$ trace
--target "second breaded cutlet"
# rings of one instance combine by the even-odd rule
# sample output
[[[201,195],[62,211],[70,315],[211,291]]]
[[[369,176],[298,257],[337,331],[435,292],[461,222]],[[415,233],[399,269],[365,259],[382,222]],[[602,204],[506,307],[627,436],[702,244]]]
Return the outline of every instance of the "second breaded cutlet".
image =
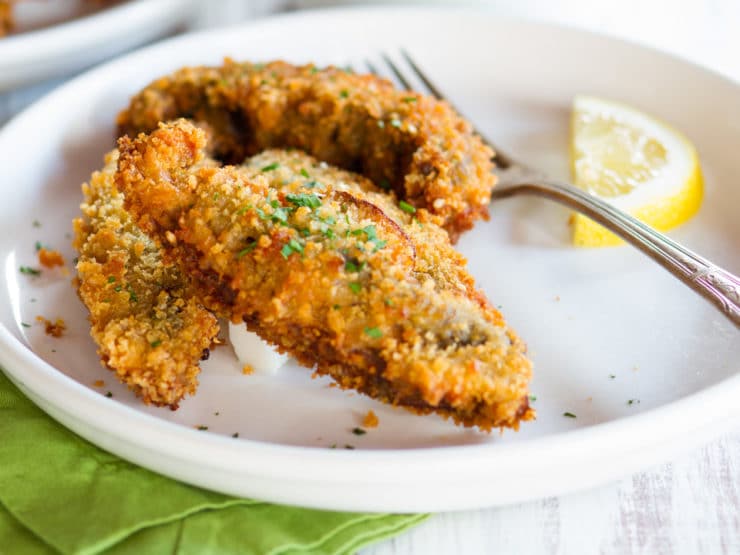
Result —
[[[192,119],[211,131],[210,152],[222,162],[240,164],[247,157],[268,148],[298,148],[330,164],[362,174],[415,207],[427,209],[448,232],[453,241],[479,219],[488,219],[488,206],[495,177],[492,172],[492,150],[474,133],[471,125],[445,102],[415,92],[395,89],[389,81],[373,75],[356,74],[337,67],[319,68],[313,65],[298,66],[279,61],[264,64],[242,63],[226,60],[222,67],[186,67],[153,82],[132,98],[129,107],[118,116],[119,133],[134,137],[141,132],[151,132],[162,122],[182,117]]]

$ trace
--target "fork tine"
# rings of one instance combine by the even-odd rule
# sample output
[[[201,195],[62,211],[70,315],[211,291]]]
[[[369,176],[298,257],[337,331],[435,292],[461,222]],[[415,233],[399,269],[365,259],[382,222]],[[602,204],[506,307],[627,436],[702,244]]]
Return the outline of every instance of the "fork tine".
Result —
[[[405,49],[401,49],[400,53],[414,74],[424,85],[433,96],[448,103],[455,111],[461,114],[460,110],[455,107],[434,84],[431,80],[420,68]],[[515,164],[513,160],[504,154],[488,139],[477,128],[473,127],[473,131],[489,146],[494,150],[494,159],[498,168],[502,169],[506,169]],[[400,71],[396,65],[388,62],[396,75],[401,79]],[[403,79],[404,82],[408,83],[408,79]],[[382,56],[387,59],[386,55]]]
[[[388,66],[401,84],[405,88],[412,91],[413,87],[409,80],[403,74],[398,67],[387,54],[383,53],[381,56],[383,60]]]

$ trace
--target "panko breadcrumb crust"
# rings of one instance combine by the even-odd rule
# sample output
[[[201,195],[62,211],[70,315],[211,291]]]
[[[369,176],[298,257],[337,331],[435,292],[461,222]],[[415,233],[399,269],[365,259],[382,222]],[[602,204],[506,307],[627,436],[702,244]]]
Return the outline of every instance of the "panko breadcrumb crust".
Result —
[[[415,92],[396,90],[389,81],[373,75],[360,75],[335,67],[320,69],[313,65],[297,66],[280,61],[265,64],[239,63],[227,59],[221,67],[186,67],[153,82],[132,98],[129,107],[118,116],[119,134],[134,137],[141,132],[151,132],[162,122],[182,117],[192,119],[211,132],[210,154],[221,162],[240,164],[247,157],[268,148],[298,148],[330,164],[362,174],[381,188],[395,191],[398,197],[418,208],[425,208],[448,232],[453,242],[478,219],[488,219],[488,205],[495,178],[492,172],[492,151],[473,131],[471,125],[446,103]]]
[[[159,247],[138,228],[123,206],[123,197],[117,190],[113,179],[119,154],[114,151],[107,155],[104,169],[93,174],[89,183],[83,184],[84,201],[81,206],[82,216],[74,220],[75,239],[73,244],[79,253],[76,280],[79,296],[88,309],[92,336],[97,344],[102,363],[147,403],[176,408],[183,396],[194,394],[198,383],[199,361],[219,329],[216,317],[203,307],[189,289],[190,280],[184,277],[174,265],[165,265]]]
[[[331,375],[342,388],[352,388],[377,399],[421,413],[435,412],[463,425],[489,430],[495,427],[518,427],[520,421],[535,417],[527,399],[531,368],[523,344],[476,287],[465,269],[465,259],[452,248],[448,237],[427,211],[398,206],[394,196],[380,191],[368,179],[326,165],[300,152],[268,151],[249,161],[245,167],[204,165],[206,133],[183,120],[132,140],[126,136],[119,140],[120,157],[115,180],[137,225],[161,243],[167,256],[195,281],[203,304],[220,315],[247,323],[248,328],[319,373]]]

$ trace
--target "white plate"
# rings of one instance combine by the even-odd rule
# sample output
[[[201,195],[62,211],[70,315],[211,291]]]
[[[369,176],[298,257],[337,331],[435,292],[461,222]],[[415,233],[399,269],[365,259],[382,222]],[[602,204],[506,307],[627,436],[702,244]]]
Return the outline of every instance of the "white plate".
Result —
[[[407,47],[483,130],[516,155],[565,177],[568,106],[575,93],[602,95],[636,105],[682,129],[697,144],[706,172],[706,199],[698,216],[671,235],[732,271],[740,272],[740,193],[736,147],[740,142],[740,87],[705,70],[654,51],[580,31],[538,24],[501,20],[481,13],[412,9],[364,9],[289,15],[236,28],[183,37],[133,54],[84,75],[48,96],[10,123],[0,135],[1,188],[5,202],[0,254],[6,269],[0,281],[0,360],[14,381],[49,414],[98,445],[158,472],[212,489],[279,502],[336,509],[405,511],[458,509],[506,503],[592,486],[666,459],[737,424],[740,390],[738,333],[713,308],[633,249],[576,250],[567,245],[565,211],[541,200],[516,199],[493,206],[493,220],[463,237],[459,245],[479,283],[528,342],[536,367],[532,388],[539,417],[516,432],[487,435],[459,428],[434,416],[418,417],[310,379],[310,370],[290,366],[275,377],[241,375],[231,351],[219,348],[204,366],[199,392],[176,411],[145,407],[99,366],[81,306],[67,277],[46,272],[36,280],[18,272],[20,265],[34,265],[36,240],[61,248],[69,261],[74,255],[65,238],[81,198],[79,187],[113,144],[113,119],[130,95],[153,78],[186,64],[219,63],[221,57],[345,63],[381,48]],[[34,319],[38,315],[65,318],[70,328],[62,339],[48,338]],[[350,433],[370,407],[380,416],[380,427],[360,437]]]
[[[0,38],[0,91],[67,74],[80,69],[169,33],[186,21],[192,12],[194,0],[139,0],[119,1],[110,6],[98,6],[82,0],[58,0],[54,2],[31,0],[14,7],[18,27],[10,35]]]

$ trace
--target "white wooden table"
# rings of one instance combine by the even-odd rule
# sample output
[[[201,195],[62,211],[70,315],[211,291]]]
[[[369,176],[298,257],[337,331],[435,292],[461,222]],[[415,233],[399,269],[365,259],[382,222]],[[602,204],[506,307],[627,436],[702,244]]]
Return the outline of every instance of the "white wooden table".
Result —
[[[592,490],[505,507],[435,515],[427,522],[395,539],[364,550],[363,555],[459,553],[569,554],[740,554],[740,429],[677,460]],[[740,80],[740,3],[736,0],[709,0],[702,2],[685,2],[681,0],[653,0],[649,2],[630,0],[595,2],[588,0],[471,0],[476,4],[511,15],[524,16],[532,14],[544,19],[582,26],[648,43],[683,56]],[[215,25],[290,7],[332,3],[320,0],[222,0],[217,2],[204,2],[198,26]],[[58,82],[0,95],[0,125],[19,110],[55,86]]]

